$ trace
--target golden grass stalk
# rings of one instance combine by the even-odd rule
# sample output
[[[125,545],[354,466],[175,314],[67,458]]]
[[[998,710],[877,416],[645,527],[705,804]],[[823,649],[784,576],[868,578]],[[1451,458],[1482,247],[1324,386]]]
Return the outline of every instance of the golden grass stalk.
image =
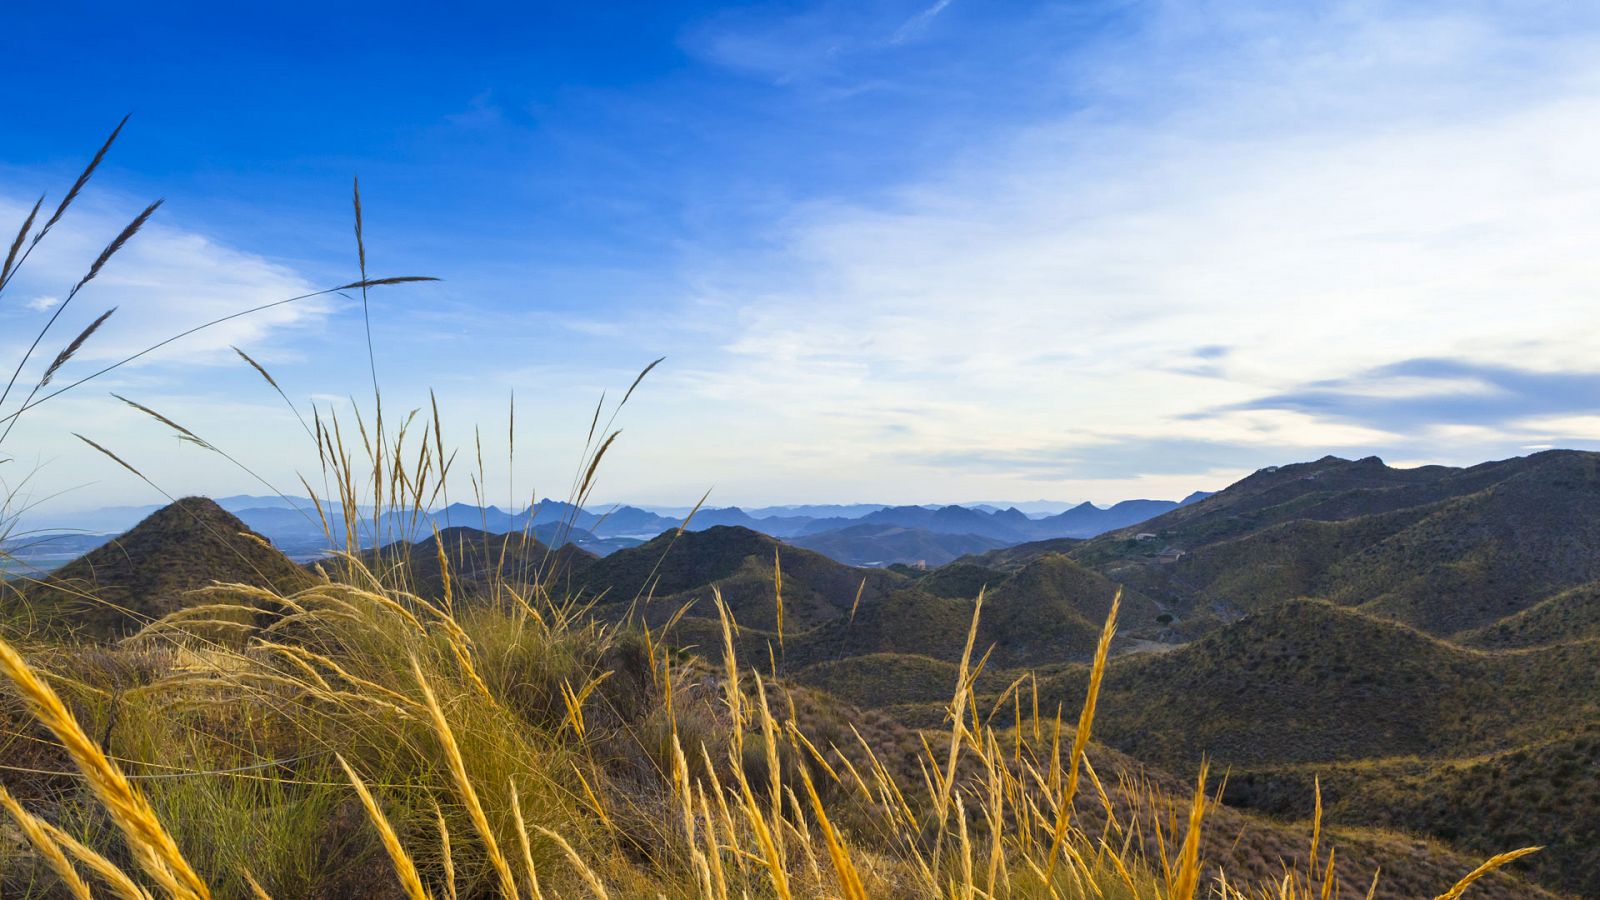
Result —
[[[445,610],[450,613],[454,609],[453,594],[453,588],[448,555],[446,554],[443,539],[436,525],[433,530],[438,563],[440,568],[442,588],[442,598]]]
[[[572,767],[588,804],[608,829],[614,829],[616,826],[607,812],[604,804],[600,799],[579,767],[574,763]]]
[[[774,891],[781,900],[793,900],[787,872],[764,814],[752,793],[748,782],[741,773],[739,779],[743,804],[752,831],[763,852],[762,858],[770,877]]]
[[[508,780],[509,790],[515,826],[532,898],[542,900],[542,893],[533,856],[528,830],[523,817],[520,801],[514,778]],[[507,897],[517,897],[513,884]]]
[[[254,900],[272,900],[271,896],[259,883],[248,869],[242,869],[241,874],[250,890]]]
[[[1196,791],[1189,815],[1188,828],[1178,856],[1175,878],[1169,889],[1169,900],[1192,900],[1200,882],[1201,864],[1199,853],[1201,830],[1206,804],[1206,783],[1208,764],[1202,761],[1198,775]]]
[[[1522,857],[1541,850],[1542,846],[1530,846],[1491,857],[1454,885],[1450,890],[1439,896],[1436,900],[1458,900],[1474,882],[1496,870]]]
[[[699,805],[705,825],[704,832],[707,850],[701,855],[706,859],[710,875],[709,880],[716,893],[707,892],[707,900],[729,900],[728,887],[720,848],[717,842],[717,831],[710,805],[702,788],[698,792]]]
[[[414,862],[404,848],[391,824],[361,779],[340,753],[334,755],[356,790],[363,805],[379,833],[381,841],[391,860],[402,887],[411,900],[427,900],[428,896],[423,886]]]
[[[1323,807],[1320,789],[1320,776],[1314,776],[1314,809],[1310,847],[1310,853],[1307,868],[1308,876],[1316,871],[1317,865],[1323,813]]]
[[[798,744],[797,749],[803,747],[831,778],[835,783],[843,783],[838,773],[821,752],[805,734],[800,730],[791,717],[790,721],[786,723],[788,732],[791,738],[791,743]]]
[[[725,667],[725,691],[732,722],[733,751],[736,757],[743,752],[743,727],[742,692],[739,686],[739,672],[732,634],[732,616],[721,595],[720,588],[713,584],[712,589],[714,603],[718,613],[723,637],[723,651]]]
[[[570,844],[566,839],[556,832],[542,826],[535,826],[537,831],[551,840],[561,849],[585,883],[599,900],[609,900],[609,895],[599,877]]]
[[[1045,869],[1047,883],[1054,872],[1058,852],[1065,838],[1080,777],[1081,762],[1089,739],[1110,646],[1115,630],[1122,592],[1120,586],[1116,592],[1098,642],[1090,674],[1087,696],[1079,720],[1069,757],[1068,770],[1052,838],[1052,845]]]
[[[954,798],[960,853],[960,895],[963,900],[975,900],[976,884],[974,874],[972,846],[968,832],[966,810],[960,792]]]
[[[1032,730],[1034,743],[1038,743],[1042,740],[1041,731],[1041,722],[1039,710],[1037,673],[1030,673],[1032,700]]]
[[[147,800],[83,730],[53,689],[41,679],[10,644],[0,639],[0,670],[19,690],[34,715],[59,739],[108,813],[126,837],[136,860],[149,876],[177,900],[209,900],[210,891],[183,856],[175,841],[160,823]]]
[[[488,858],[498,877],[503,891],[507,897],[516,897],[518,893],[514,876],[496,838],[477,794],[468,776],[457,742],[432,688],[424,675],[418,663],[414,657],[411,661],[414,675],[421,689],[437,736],[445,752],[452,776],[473,823],[485,845]],[[520,807],[516,813],[520,818]]]
[[[953,725],[944,772],[936,772],[939,782],[936,793],[936,807],[935,814],[938,822],[939,836],[935,847],[933,869],[937,872],[947,821],[947,815],[965,728],[965,706],[971,693],[968,683],[968,673],[985,595],[984,589],[980,589],[975,601],[974,609],[958,671],[956,691],[952,701],[951,714]]]
[[[1337,883],[1335,863],[1337,848],[1330,848],[1326,868],[1322,878],[1322,884],[1320,894],[1320,900],[1329,900],[1336,890]]]
[[[1128,890],[1130,897],[1137,897],[1138,890],[1133,878],[1122,857],[1126,855],[1112,849],[1102,840],[1100,844],[1104,857],[1110,860],[1119,877]]]
[[[806,766],[802,764],[797,767],[806,793],[815,815],[840,884],[845,900],[866,900],[867,896],[858,871],[843,840],[829,819]]]
[[[150,900],[149,894],[119,867],[99,853],[57,827],[43,820],[39,820],[51,837],[108,885],[114,894],[123,900]]]
[[[685,840],[692,846],[695,840],[696,832],[693,799],[693,785],[690,779],[686,758],[678,735],[675,729],[670,736],[673,759],[672,774],[675,792],[679,795],[681,814]]]
[[[15,821],[29,842],[46,862],[75,900],[91,900],[92,895],[87,884],[46,828],[42,820],[23,809],[10,793],[0,787],[0,802]]]
[[[596,677],[587,680],[582,689],[574,690],[566,679],[560,683],[559,688],[567,713],[562,725],[571,727],[579,740],[586,739],[587,730],[584,713],[584,704],[595,689],[613,674],[615,670],[609,670]]]
[[[770,777],[771,819],[773,826],[773,841],[779,865],[787,869],[787,857],[783,832],[783,802],[781,765],[774,721],[769,708],[763,680],[757,672],[755,679],[756,683],[764,750]]]
[[[455,659],[469,682],[484,699],[494,702],[494,698],[488,687],[476,670],[471,658],[469,649],[462,643],[452,636],[447,642]]]
[[[448,826],[442,811],[435,805],[436,820],[439,834],[441,861],[445,877],[446,897],[450,900],[457,900],[457,891],[455,871]]]
[[[785,785],[783,795],[788,798],[789,806],[792,811],[792,818],[786,818],[780,821],[798,840],[797,846],[808,868],[812,884],[820,884],[823,879],[821,868],[818,862],[814,839],[801,802],[790,786]]]

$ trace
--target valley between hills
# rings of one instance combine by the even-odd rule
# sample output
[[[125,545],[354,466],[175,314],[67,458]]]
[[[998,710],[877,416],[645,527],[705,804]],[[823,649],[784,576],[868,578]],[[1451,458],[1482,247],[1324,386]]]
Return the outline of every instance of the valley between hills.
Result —
[[[975,612],[973,695],[990,722],[1019,733],[1060,715],[1075,717],[1104,621],[1121,592],[1117,628],[1102,685],[1090,756],[1104,780],[1144,780],[1177,794],[1204,759],[1220,801],[1206,856],[1228,872],[1268,879],[1305,844],[1319,790],[1342,881],[1357,897],[1380,868],[1383,896],[1416,896],[1506,849],[1539,843],[1545,848],[1473,887],[1476,897],[1600,897],[1600,607],[1600,453],[1552,451],[1465,468],[1393,468],[1376,459],[1325,459],[1261,470],[1215,494],[1030,518],[1017,510],[897,507],[844,517],[820,509],[758,518],[737,510],[702,511],[685,523],[635,508],[607,514],[558,505],[513,516],[489,509],[456,509],[362,554],[376,578],[403,577],[406,590],[432,602],[485,595],[519,579],[561,596],[574,615],[643,629],[650,641],[714,667],[725,643],[788,689],[798,716],[833,734],[865,728],[915,780],[920,730],[945,727]],[[12,577],[2,588],[9,628],[73,646],[146,645],[200,629],[212,640],[244,642],[281,614],[262,604],[238,614],[215,611],[215,583],[260,587],[284,595],[317,583],[328,560],[292,560],[272,529],[200,497],[173,503],[52,571]],[[305,510],[285,502],[276,521],[305,520]],[[15,765],[29,749],[10,745],[0,755]],[[725,631],[719,603],[737,626]]]

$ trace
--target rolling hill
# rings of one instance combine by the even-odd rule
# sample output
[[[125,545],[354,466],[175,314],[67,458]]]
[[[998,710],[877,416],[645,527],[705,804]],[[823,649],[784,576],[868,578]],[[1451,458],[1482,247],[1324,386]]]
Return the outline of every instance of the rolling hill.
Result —
[[[925,763],[921,732],[882,712],[879,696],[862,705],[843,698],[860,691],[860,679],[890,681],[941,704],[948,701],[957,677],[954,665],[920,658],[865,656],[838,663],[823,663],[802,671],[797,678],[780,680],[773,688],[796,713],[797,723],[822,746],[842,748],[858,769],[869,764],[858,749],[852,728],[860,731],[877,750],[878,757],[904,784],[919,785]],[[1329,864],[1328,845],[1337,848],[1331,859],[1341,887],[1330,895],[1341,900],[1363,899],[1375,872],[1383,873],[1374,897],[1395,900],[1431,896],[1477,864],[1482,855],[1455,849],[1439,841],[1361,822],[1361,816],[1347,815],[1343,805],[1329,805],[1322,827],[1323,865]],[[1312,799],[1308,789],[1270,812],[1236,806],[1226,801],[1212,804],[1205,813],[1212,826],[1202,832],[1202,857],[1209,863],[1208,881],[1224,870],[1233,881],[1269,882],[1282,878],[1284,862],[1303,872],[1311,838]],[[1087,833],[1100,834],[1107,824],[1107,809],[1121,823],[1139,822],[1140,839],[1152,857],[1173,851],[1154,836],[1157,817],[1171,834],[1171,814],[1182,811],[1194,785],[1188,777],[1163,771],[1093,740],[1086,752],[1106,789],[1106,798],[1081,792],[1074,804],[1074,822]],[[1467,896],[1503,900],[1529,900],[1559,896],[1524,878],[1501,872],[1475,884]],[[1061,754],[1068,754],[1072,728],[1065,726]],[[1004,686],[1001,677],[985,676],[980,685]],[[939,683],[942,692],[923,686],[926,679]],[[981,768],[964,777],[982,778]],[[816,689],[795,686],[802,679]],[[1592,855],[1592,846],[1579,849]]]
[[[1571,451],[1548,452],[1467,468],[1394,469],[1373,458],[1350,462],[1333,458],[1258,472],[1212,497],[1137,526],[1154,539],[1140,540],[1128,530],[1100,536],[1071,550],[1074,558],[1171,606],[1176,615],[1213,626],[1298,595],[1323,597],[1443,636],[1487,627],[1563,591],[1600,578],[1600,521],[1590,514],[1600,496],[1600,455]]]
[[[980,591],[991,585],[997,585],[1008,577],[1008,573],[973,562],[956,561],[940,567],[916,579],[915,586],[920,590],[940,597],[970,599],[975,598]]]
[[[1589,583],[1554,595],[1509,617],[1459,636],[1460,643],[1483,648],[1505,648],[1532,647],[1566,641],[1600,639],[1600,583]]]
[[[812,521],[789,536],[803,536],[835,531],[855,525],[893,526],[943,534],[974,535],[991,539],[1001,546],[1065,537],[1085,538],[1132,525],[1195,502],[1209,495],[1197,493],[1182,501],[1127,500],[1104,509],[1086,502],[1058,514],[1033,518],[1014,507],[1003,509],[978,508],[950,505],[940,507],[914,506],[885,507],[857,519],[825,518]],[[763,525],[755,522],[751,527],[762,529]]]
[[[1023,543],[961,558],[958,563],[977,565],[989,569],[1005,572],[1014,572],[1038,557],[1051,553],[1070,553],[1083,541],[1078,538],[1056,538]]]
[[[439,531],[437,540],[432,536],[413,542],[403,540],[363,554],[363,562],[385,580],[402,579],[407,589],[435,602],[443,595],[443,572],[440,562],[441,545],[449,564],[453,592],[464,597],[487,590],[498,580],[524,591],[534,580],[560,590],[580,580],[597,557],[570,542],[554,549],[536,538],[519,533],[497,534],[459,525]]]
[[[840,562],[860,566],[883,566],[895,563],[914,563],[939,567],[960,557],[1004,546],[1000,540],[973,534],[951,534],[881,523],[864,523],[857,525],[791,538],[792,545],[814,550]]]
[[[1050,666],[1091,657],[1118,586],[1104,577],[1061,554],[1047,554],[1032,561],[1000,583],[989,588],[979,630],[980,646],[994,645],[993,663],[998,666]],[[1153,636],[1164,628],[1164,607],[1135,590],[1123,589],[1118,631],[1127,636]]]
[[[785,630],[802,631],[845,616],[860,592],[862,606],[873,605],[905,578],[884,570],[851,568],[810,550],[785,545],[766,535],[740,527],[718,526],[700,531],[669,532],[643,544],[597,560],[583,573],[582,581],[600,602],[595,614],[614,617],[628,611],[637,597],[647,621],[663,621],[687,603],[690,616],[716,619],[711,588],[717,588],[739,624],[769,631],[778,628],[774,581],[775,562],[781,567]]]
[[[1600,748],[1600,640],[1577,640],[1525,649],[1485,651],[1463,647],[1387,620],[1321,601],[1295,600],[1273,605],[1166,654],[1125,656],[1111,661],[1103,684],[1095,735],[1114,748],[1174,771],[1184,771],[1205,757],[1227,775],[1227,801],[1280,815],[1305,814],[1315,778],[1321,778],[1331,816],[1349,824],[1411,829],[1475,852],[1534,843],[1549,844],[1532,869],[1547,885],[1590,897],[1600,892],[1600,872],[1593,867],[1597,821],[1586,813],[1600,803],[1600,780],[1593,762]],[[1041,679],[1041,702],[1069,702],[1085,688],[1082,667]]]
[[[311,583],[312,577],[239,520],[207,498],[190,497],[156,511],[127,532],[62,567],[44,579],[9,582],[1,589],[9,613],[28,616],[48,631],[77,633],[91,637],[115,637],[133,632],[146,623],[192,603],[187,593],[215,582],[244,583],[289,593]]]
[[[986,598],[973,652],[989,661],[975,688],[990,701],[1025,670],[1038,672],[1041,707],[1073,710],[1082,701],[1088,660],[1119,582],[1125,582],[1116,653],[1105,678],[1095,730],[1111,769],[1161,780],[1160,769],[1188,773],[1204,755],[1228,773],[1225,819],[1259,837],[1239,846],[1263,850],[1302,828],[1253,814],[1301,820],[1309,813],[1309,779],[1322,776],[1331,819],[1364,860],[1458,860],[1454,851],[1386,831],[1400,826],[1475,856],[1538,838],[1551,846],[1529,869],[1550,888],[1593,894],[1594,831],[1581,818],[1596,802],[1600,709],[1600,575],[1589,577],[1600,535],[1581,520],[1592,501],[1593,456],[1545,454],[1462,470],[1393,470],[1375,461],[1326,461],[1264,473],[1155,520],[1156,539],[1130,533],[985,548],[926,573],[855,568],[745,527],[674,531],[600,558],[570,543],[554,551],[539,539],[456,526],[441,533],[458,597],[487,594],[496,571],[556,573],[551,588],[594,601],[592,615],[614,622],[636,613],[654,627],[687,610],[666,644],[716,656],[723,636],[710,597],[719,590],[740,626],[734,639],[742,658],[904,727],[941,722],[980,589]],[[119,539],[86,555],[28,592],[37,609],[94,636],[114,637],[185,603],[184,592],[219,579],[294,589],[310,577],[212,502],[191,498],[160,511]],[[411,587],[428,597],[442,591],[438,545],[430,538],[368,553],[380,575],[402,566]],[[942,541],[965,537],[886,523],[860,523],[868,537]],[[72,592],[89,585],[134,613],[84,605]],[[783,629],[778,634],[776,568],[782,571]],[[1174,563],[1157,561],[1161,550],[1187,549]]]
[[[1471,853],[1489,856],[1505,847],[1542,845],[1545,849],[1527,860],[1529,875],[1551,886],[1586,897],[1600,895],[1600,818],[1593,814],[1600,802],[1600,722],[1590,722],[1570,733],[1499,752],[1455,758],[1397,757],[1342,763],[1236,769],[1231,772],[1222,798],[1232,806],[1279,815],[1301,815],[1312,799],[1314,781],[1319,781],[1327,814],[1332,820],[1352,825],[1375,826],[1429,835]]]
[[[1493,752],[1564,734],[1600,716],[1600,643],[1580,642],[1523,650],[1488,652],[1460,647],[1405,626],[1322,601],[1294,600],[1260,611],[1168,653],[1127,655],[1112,661],[1102,690],[1109,709],[1097,731],[1108,743],[1140,758],[1181,768],[1197,763],[1203,753],[1226,764],[1333,762],[1375,757]],[[1074,669],[1052,682],[1063,698],[1080,695],[1085,673]]]
[[[889,657],[904,656],[903,667],[925,668],[929,660],[947,664],[959,660],[973,619],[976,591],[948,590],[930,575],[927,582],[898,579],[884,583],[885,592],[878,596],[865,595],[852,617],[846,607],[808,627],[788,627],[781,647],[769,618],[761,619],[761,605],[771,606],[770,566],[766,567],[765,595],[756,594],[757,618],[749,623],[741,615],[740,653],[747,658],[766,658],[768,644],[781,651],[780,670],[793,671],[821,663],[839,663],[847,667],[857,657],[876,656],[876,672],[895,673]],[[1028,667],[1056,667],[1090,658],[1117,586],[1058,553],[1046,556],[988,586],[975,643],[975,655],[989,654],[989,667],[996,671]],[[1161,606],[1137,593],[1124,591],[1123,614],[1129,634],[1163,628]],[[719,629],[691,625],[681,628],[681,636],[703,647],[721,643]],[[858,702],[874,705],[868,698],[874,689],[868,681],[859,688]],[[886,695],[903,691],[885,684]]]

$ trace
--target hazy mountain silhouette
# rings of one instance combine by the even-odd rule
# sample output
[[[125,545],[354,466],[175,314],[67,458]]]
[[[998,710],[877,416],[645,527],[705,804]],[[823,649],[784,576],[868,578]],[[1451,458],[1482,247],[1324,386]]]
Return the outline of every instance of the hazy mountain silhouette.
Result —
[[[856,525],[793,538],[793,545],[809,548],[849,565],[883,566],[895,563],[921,563],[931,566],[940,566],[962,556],[1003,546],[995,539],[977,535],[940,533],[923,529],[882,523],[864,523]]]

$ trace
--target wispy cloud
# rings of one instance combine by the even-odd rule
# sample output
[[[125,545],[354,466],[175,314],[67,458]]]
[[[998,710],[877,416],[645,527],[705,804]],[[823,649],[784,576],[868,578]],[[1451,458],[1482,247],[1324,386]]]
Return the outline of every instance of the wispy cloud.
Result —
[[[780,253],[725,262],[699,274],[731,299],[721,316],[724,355],[696,376],[704,389],[776,397],[791,420],[816,422],[812,444],[835,442],[875,421],[911,421],[913,433],[873,444],[879,467],[892,480],[894,459],[940,465],[961,478],[982,458],[1060,479],[1153,471],[1152,457],[1129,448],[1211,447],[1194,471],[1215,468],[1231,446],[1241,467],[1267,445],[1283,460],[1308,451],[1381,448],[1456,462],[1523,437],[1510,423],[1518,410],[1564,414],[1599,395],[1591,361],[1600,333],[1593,311],[1600,236],[1600,38],[1595,20],[1531,24],[1511,8],[1360,4],[1317,15],[1270,5],[1222,4],[1192,15],[1177,7],[1152,7],[1128,37],[1059,63],[1084,77],[1083,105],[1051,119],[999,123],[986,147],[911,177],[888,199],[839,198],[802,209],[774,233]],[[1464,422],[1494,431],[1474,445],[1426,440],[1437,429]]]
[[[828,86],[835,91],[845,82],[865,87],[880,79],[898,80],[896,73],[881,69],[879,54],[904,48],[926,37],[936,20],[955,0],[938,0],[919,7],[904,0],[872,0],[860,3],[821,2],[795,12],[776,14],[760,7],[724,13],[691,30],[685,40],[690,51],[718,65],[788,86]]]
[[[1600,371],[1541,371],[1447,359],[1416,359],[1394,363],[1350,377],[1316,381],[1290,390],[1227,407],[1223,410],[1291,410],[1324,418],[1357,423],[1370,427],[1401,430],[1426,425],[1451,425],[1510,428],[1526,420],[1574,415],[1600,408]],[[1206,418],[1220,411],[1215,410],[1191,414],[1194,419]]]
[[[114,258],[75,301],[66,318],[92,317],[108,306],[118,306],[118,316],[78,353],[78,359],[90,362],[116,360],[206,321],[317,290],[306,278],[284,265],[248,251],[230,247],[175,222],[150,224]],[[117,233],[131,213],[116,202],[80,201],[31,257],[11,290],[37,298],[23,306],[31,312],[46,312],[58,304],[59,291],[72,286],[108,239]],[[184,339],[151,359],[169,365],[208,363],[223,357],[230,345],[255,343],[274,335],[310,327],[326,318],[338,299],[318,298],[277,308],[229,322]],[[13,308],[0,337],[0,352],[10,353],[39,324]],[[27,211],[17,200],[0,197],[0,222],[19,222]],[[67,337],[72,323],[64,320],[61,333]]]
[[[921,36],[934,20],[952,4],[955,0],[935,0],[935,2],[910,17],[892,33],[888,39],[889,44],[902,44]]]
[[[182,493],[254,482],[217,456],[175,442],[173,432],[105,396],[108,389],[135,396],[207,437],[218,440],[285,485],[293,482],[286,460],[304,458],[292,444],[298,426],[255,375],[239,363],[230,346],[245,345],[261,360],[287,354],[284,339],[314,336],[336,303],[322,299],[279,307],[188,336],[122,370],[27,412],[4,448],[16,461],[14,479],[38,471],[35,487],[41,498],[65,491],[61,502],[70,505],[104,503],[107,498],[145,497],[143,486],[72,438],[72,432],[90,432],[169,490]],[[309,281],[288,267],[171,222],[145,227],[76,298],[21,378],[29,385],[64,343],[103,310],[116,305],[118,313],[85,344],[56,380],[61,385],[212,319],[315,291]],[[34,301],[0,305],[0,361],[11,367],[63,295],[42,291],[68,289],[137,207],[99,194],[80,200],[30,258],[11,288]],[[0,197],[0,222],[19,222],[27,210],[14,200]]]

